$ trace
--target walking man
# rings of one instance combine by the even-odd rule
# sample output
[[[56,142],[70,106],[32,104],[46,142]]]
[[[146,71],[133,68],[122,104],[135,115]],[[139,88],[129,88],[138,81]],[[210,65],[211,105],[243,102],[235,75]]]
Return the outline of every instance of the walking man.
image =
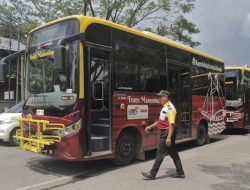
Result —
[[[174,106],[169,99],[170,94],[169,93],[169,92],[165,90],[161,90],[157,95],[159,96],[160,102],[161,103],[163,107],[161,111],[160,110],[160,115],[158,121],[157,121],[151,125],[145,128],[145,132],[147,133],[154,128],[158,127],[160,131],[160,141],[156,156],[155,162],[150,171],[151,172],[142,172],[142,174],[145,178],[150,179],[155,179],[156,176],[162,162],[167,152],[168,152],[170,156],[173,160],[176,168],[177,173],[171,177],[180,178],[185,178],[184,170],[183,170],[180,158],[175,146],[176,132],[175,126],[176,114],[176,110]]]

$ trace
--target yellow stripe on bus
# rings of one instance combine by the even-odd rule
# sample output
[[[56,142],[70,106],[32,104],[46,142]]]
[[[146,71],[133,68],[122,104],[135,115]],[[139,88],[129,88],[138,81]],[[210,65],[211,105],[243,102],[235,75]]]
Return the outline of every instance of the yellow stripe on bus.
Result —
[[[79,87],[80,85],[79,92],[79,98],[82,98],[83,100],[84,96],[84,55],[83,51],[84,53],[84,48],[82,42],[80,45],[80,51],[79,55],[80,59],[78,60],[80,60],[79,69],[80,69],[79,74]]]
[[[30,32],[31,33],[35,31],[51,25],[57,23],[61,22],[65,20],[74,19],[76,19],[80,21],[80,32],[85,32],[88,26],[93,23],[97,23],[101,24],[127,32],[135,35],[144,37],[171,46],[200,56],[208,58],[221,63],[224,64],[223,60],[207,54],[205,53],[200,52],[188,46],[178,43],[166,38],[162,37],[158,35],[139,31],[131,28],[102,19],[94,17],[85,16],[79,15],[74,15],[70,16],[64,17],[54,21],[48,23],[35,29]]]

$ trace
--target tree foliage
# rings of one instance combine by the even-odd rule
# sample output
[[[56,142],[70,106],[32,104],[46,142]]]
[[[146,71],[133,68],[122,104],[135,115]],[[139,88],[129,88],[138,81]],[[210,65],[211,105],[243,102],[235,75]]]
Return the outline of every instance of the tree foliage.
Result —
[[[0,21],[3,26],[11,25],[16,26],[21,30],[22,34],[25,34],[32,29],[42,23],[50,21],[67,15],[80,14],[102,18],[117,23],[138,29],[150,31],[155,33],[186,44],[193,47],[199,45],[199,43],[192,40],[191,35],[200,32],[196,25],[185,18],[185,14],[190,13],[194,7],[194,0],[7,0],[0,0]]]

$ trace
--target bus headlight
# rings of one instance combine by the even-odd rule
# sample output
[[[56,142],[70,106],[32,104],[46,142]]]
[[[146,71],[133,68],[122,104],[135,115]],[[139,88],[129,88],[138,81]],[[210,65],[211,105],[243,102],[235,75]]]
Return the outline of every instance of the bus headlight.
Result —
[[[73,130],[79,130],[80,128],[81,127],[77,124],[74,124],[72,127]]]
[[[55,131],[55,134],[61,137],[64,137],[78,132],[81,128],[81,121],[83,120],[79,120],[78,122],[72,125],[70,125],[66,127],[62,130],[59,130]]]

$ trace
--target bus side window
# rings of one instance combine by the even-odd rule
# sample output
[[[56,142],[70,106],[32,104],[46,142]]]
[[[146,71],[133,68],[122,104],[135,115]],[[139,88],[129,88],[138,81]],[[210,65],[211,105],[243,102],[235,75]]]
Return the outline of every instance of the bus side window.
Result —
[[[160,91],[161,89],[160,83],[159,79],[155,78],[150,78],[146,80],[145,91],[146,92],[153,92],[155,93]]]
[[[178,71],[174,70],[171,70],[170,68],[169,73],[169,89],[173,90],[173,91],[179,87],[178,80]]]

